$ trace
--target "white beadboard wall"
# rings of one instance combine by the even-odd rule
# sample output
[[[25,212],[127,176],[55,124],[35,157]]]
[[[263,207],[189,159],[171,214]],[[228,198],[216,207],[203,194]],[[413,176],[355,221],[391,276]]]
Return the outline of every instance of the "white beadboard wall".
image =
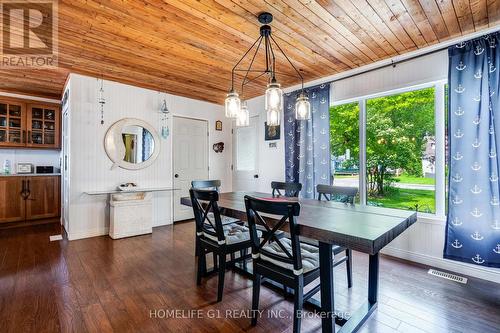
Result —
[[[231,166],[231,124],[225,119],[222,106],[127,85],[104,80],[105,114],[105,125],[100,125],[100,114],[97,102],[99,84],[97,78],[71,74],[69,103],[70,121],[70,191],[69,218],[67,232],[70,240],[107,234],[109,225],[107,196],[88,196],[83,192],[113,189],[119,184],[125,182],[135,182],[144,187],[172,186],[172,137],[161,139],[161,151],[157,160],[148,168],[136,171],[120,169],[110,169],[112,164],[105,153],[103,141],[107,130],[113,123],[123,118],[139,118],[153,125],[160,134],[161,124],[160,106],[164,95],[170,112],[169,119],[170,134],[172,131],[172,116],[180,116],[208,120],[209,132],[209,156],[210,178],[222,180],[222,191],[232,190]],[[153,204],[153,225],[158,226],[172,223],[172,197],[170,192],[154,193]],[[212,149],[212,145],[220,140],[226,144],[223,153],[215,153]],[[215,120],[223,120],[223,131],[215,131]]]
[[[459,273],[500,283],[500,270],[443,259],[443,251],[445,235],[445,220],[436,218],[419,217],[418,221],[409,229],[388,245],[382,252],[392,256]],[[431,55],[406,62],[394,68],[390,67],[336,82],[332,86],[333,98],[348,99],[358,96],[391,90],[438,80],[446,79],[448,62],[447,52],[439,52]],[[264,99],[262,95],[248,101],[248,105],[251,115],[259,115],[261,124],[259,128],[259,173],[258,186],[260,191],[269,192],[271,180],[285,180],[283,125],[281,129],[281,138],[277,143],[277,148],[268,148],[268,142],[264,141],[264,124],[266,116],[264,109]],[[433,70],[421,70],[430,68]]]
[[[10,160],[12,169],[15,172],[17,163],[31,163],[37,166],[52,166],[58,169],[60,168],[60,151],[58,150],[25,149],[0,149],[0,168],[3,168],[3,164],[5,160]]]

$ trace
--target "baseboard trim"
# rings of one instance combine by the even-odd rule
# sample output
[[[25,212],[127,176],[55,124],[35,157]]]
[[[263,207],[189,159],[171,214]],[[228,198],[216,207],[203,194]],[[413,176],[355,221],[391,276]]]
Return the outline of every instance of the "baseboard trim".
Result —
[[[442,258],[439,258],[423,254],[395,248],[391,247],[387,247],[382,250],[383,254],[419,263],[429,266],[446,270],[453,272],[486,280],[491,281],[496,283],[500,283],[500,271],[499,269],[483,267],[454,261]]]
[[[98,228],[96,229],[78,232],[68,233],[68,240],[72,241],[75,240],[94,237],[108,235],[110,229],[106,228]]]

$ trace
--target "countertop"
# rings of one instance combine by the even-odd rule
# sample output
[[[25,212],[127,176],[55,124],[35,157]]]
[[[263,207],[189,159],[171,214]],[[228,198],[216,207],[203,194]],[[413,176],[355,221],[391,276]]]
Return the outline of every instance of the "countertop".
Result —
[[[33,173],[29,174],[1,174],[0,172],[0,177],[14,177],[16,176],[21,177],[30,176],[28,177],[45,176],[61,176],[61,173],[52,173],[40,174],[42,173],[37,174]]]

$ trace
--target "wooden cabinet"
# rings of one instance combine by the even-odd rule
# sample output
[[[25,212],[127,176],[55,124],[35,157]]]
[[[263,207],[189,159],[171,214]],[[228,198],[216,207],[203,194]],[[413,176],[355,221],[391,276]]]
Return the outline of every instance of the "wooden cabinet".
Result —
[[[5,176],[0,178],[0,223],[27,221],[56,218],[60,216],[60,176]]]
[[[26,220],[42,219],[60,216],[60,177],[50,176],[38,176],[34,177],[26,177],[26,188],[28,192],[26,203]]]
[[[21,148],[19,147],[60,149],[61,128],[60,120],[61,118],[59,106],[53,104],[39,103],[32,103],[21,100],[0,98],[0,147]]]
[[[23,188],[23,184],[22,179],[25,177],[15,177],[9,176],[7,177],[0,177],[0,222],[13,222],[24,221],[25,217],[25,201],[21,195]]]

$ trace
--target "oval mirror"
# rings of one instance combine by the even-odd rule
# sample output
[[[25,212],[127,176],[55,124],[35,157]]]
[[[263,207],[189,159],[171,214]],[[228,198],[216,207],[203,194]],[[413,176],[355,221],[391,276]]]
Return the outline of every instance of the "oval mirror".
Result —
[[[105,149],[108,156],[113,162],[113,168],[118,166],[130,170],[137,170],[147,167],[152,164],[159,154],[160,139],[155,129],[150,125],[139,119],[127,118],[119,121],[112,125],[107,131],[105,139]]]

